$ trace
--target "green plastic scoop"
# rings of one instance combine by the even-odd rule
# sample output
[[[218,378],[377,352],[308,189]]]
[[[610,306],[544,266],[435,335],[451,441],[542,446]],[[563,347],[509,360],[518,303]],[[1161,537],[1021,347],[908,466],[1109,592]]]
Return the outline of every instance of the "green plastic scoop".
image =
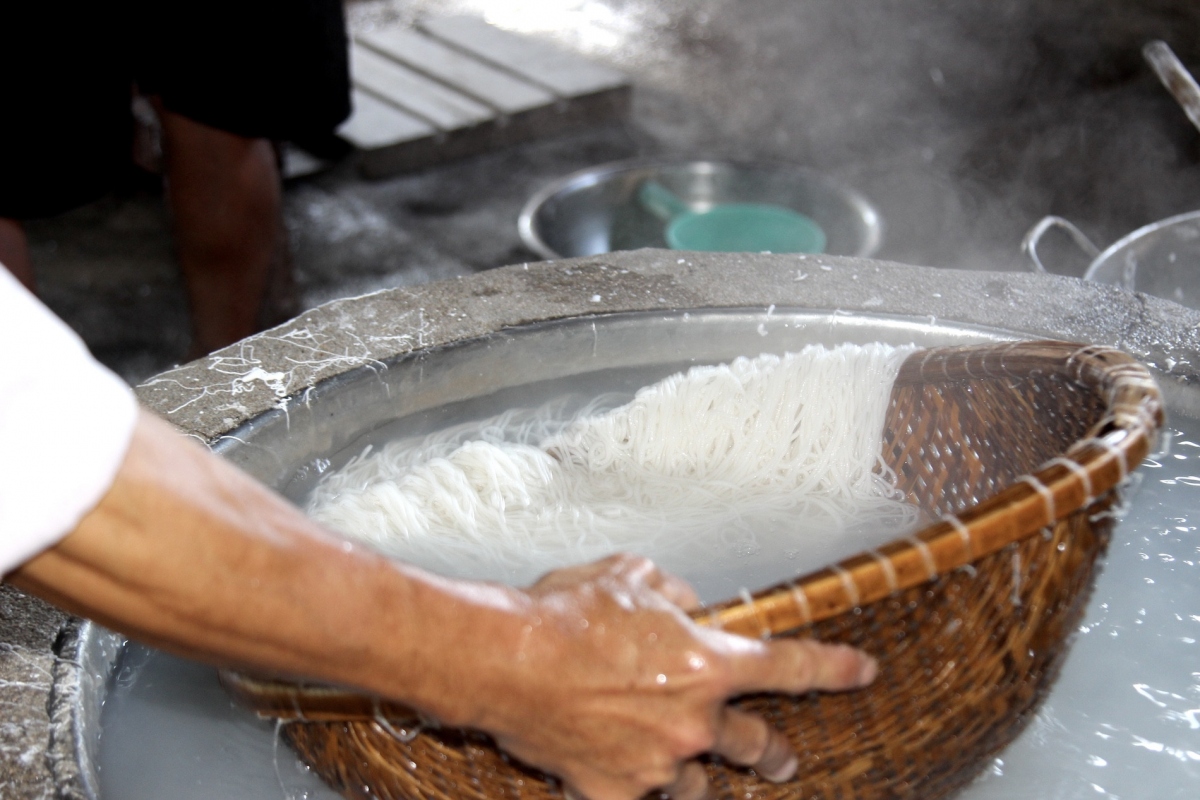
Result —
[[[823,253],[826,245],[826,236],[821,227],[811,218],[779,205],[751,203],[722,204],[705,211],[693,211],[675,194],[655,180],[645,180],[639,188],[638,199],[642,206],[667,223],[664,233],[667,244],[671,249],[727,252]]]

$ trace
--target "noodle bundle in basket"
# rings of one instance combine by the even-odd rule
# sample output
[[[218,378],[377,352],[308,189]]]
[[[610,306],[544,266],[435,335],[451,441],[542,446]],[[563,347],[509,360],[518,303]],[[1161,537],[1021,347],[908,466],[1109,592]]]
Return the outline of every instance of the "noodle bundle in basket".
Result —
[[[900,499],[893,472],[880,459],[883,425],[896,372],[911,349],[879,345],[805,348],[801,353],[738,359],[729,364],[693,368],[641,389],[632,401],[600,413],[595,403],[572,415],[560,402],[468,424],[413,441],[392,442],[376,453],[367,452],[318,484],[309,503],[309,515],[333,529],[404,560],[457,577],[529,583],[550,569],[594,560],[620,550],[643,554],[688,577],[713,561],[741,557],[750,565],[776,563],[785,550],[806,554],[812,567],[828,562],[813,555],[837,551],[840,532],[852,527],[875,534],[879,543],[916,522],[916,508]],[[784,577],[777,571],[757,584]]]
[[[313,493],[312,514],[353,537],[442,571],[496,569],[509,581],[529,580],[547,568],[629,548],[667,563],[791,540],[795,549],[821,548],[823,530],[873,529],[884,538],[820,570],[712,605],[693,616],[699,622],[750,636],[809,637],[861,647],[880,659],[879,679],[867,689],[850,693],[752,696],[736,700],[784,732],[801,759],[797,778],[780,786],[714,758],[706,764],[715,793],[728,800],[802,798],[943,798],[967,784],[1024,727],[1049,689],[1085,606],[1095,564],[1109,540],[1119,488],[1148,452],[1163,422],[1161,396],[1147,369],[1119,350],[1061,342],[1011,342],[920,350],[871,345],[738,360],[726,366],[697,368],[646,388],[625,406],[598,406],[579,416],[560,412],[552,405],[365,453]],[[346,797],[546,800],[563,797],[559,783],[508,758],[480,732],[421,728],[419,714],[398,704],[334,688],[222,673],[228,691],[261,714],[281,720],[285,737],[309,765]],[[656,524],[670,520],[673,536],[653,536]]]

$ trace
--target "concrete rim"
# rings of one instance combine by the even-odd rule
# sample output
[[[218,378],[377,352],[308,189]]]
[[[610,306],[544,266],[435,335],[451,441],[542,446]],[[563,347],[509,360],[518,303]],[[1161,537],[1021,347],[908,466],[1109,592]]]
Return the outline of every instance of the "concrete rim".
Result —
[[[510,327],[571,317],[624,312],[694,309],[781,307],[922,317],[1026,332],[1032,336],[1069,339],[1123,348],[1156,370],[1171,394],[1200,382],[1200,312],[1154,297],[1064,277],[1026,273],[947,270],[844,257],[822,256],[684,253],[660,250],[642,250],[501,268],[450,281],[393,289],[328,303],[285,324],[150,379],[136,389],[142,403],[189,434],[209,443],[266,410],[285,407],[319,382],[361,366],[379,366],[417,352],[491,334]]]

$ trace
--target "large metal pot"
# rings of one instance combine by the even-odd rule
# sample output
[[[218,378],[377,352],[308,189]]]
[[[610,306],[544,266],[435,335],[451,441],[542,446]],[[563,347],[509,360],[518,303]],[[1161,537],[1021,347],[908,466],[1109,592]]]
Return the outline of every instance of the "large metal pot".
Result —
[[[1112,244],[1102,252],[1078,227],[1062,217],[1048,216],[1035,225],[1024,238],[1023,249],[1029,257],[1032,269],[1039,272],[1069,273],[1053,265],[1047,267],[1037,251],[1044,234],[1055,228],[1065,231],[1081,250],[1092,260],[1082,276],[1084,280],[1117,286],[1130,291],[1145,292],[1195,308],[1200,308],[1200,209],[1161,220],[1138,229]]]
[[[1172,414],[1200,416],[1200,313],[1152,297],[1143,302],[1108,287],[1040,275],[928,269],[867,260],[816,256],[735,255],[643,251],[487,271],[459,281],[408,287],[330,303],[215,356],[173,370],[139,387],[142,402],[271,486],[294,493],[331,466],[326,454],[360,451],[350,443],[403,417],[443,420],[450,406],[471,414],[472,405],[552,378],[600,376],[609,389],[609,369],[726,360],[734,355],[791,349],[804,342],[887,341],[922,344],[987,341],[1016,336],[1069,338],[1121,346],[1159,369]],[[87,623],[58,636],[48,706],[51,746],[45,758],[54,779],[43,791],[3,791],[3,797],[114,800],[254,797],[241,770],[258,754],[264,767],[251,773],[273,791],[264,798],[331,797],[333,793],[296,768],[286,749],[274,750],[272,726],[244,719],[233,736],[227,724],[236,716],[210,672],[189,671],[196,681],[138,683],[122,638]],[[1027,744],[1004,754],[1007,781],[970,789],[973,800],[1012,796],[1065,797],[1055,782],[1093,794],[1092,785],[1069,771],[1062,753],[1071,743],[1033,723]],[[1131,686],[1145,677],[1115,659],[1094,657],[1066,676],[1060,717],[1070,697],[1104,698],[1093,686]],[[1127,782],[1143,781],[1156,798],[1191,797],[1179,775],[1191,765],[1124,743],[1124,754],[1166,759],[1162,764],[1119,766]],[[1166,589],[1106,571],[1135,617],[1143,593]],[[119,709],[126,688],[147,714],[103,727],[102,715]],[[0,749],[0,786],[14,764],[43,763],[37,751]],[[1176,569],[1179,586],[1191,577],[1180,564],[1139,560],[1129,548],[1130,562]],[[145,786],[157,772],[166,788],[139,795],[129,784]],[[1196,663],[1189,649],[1176,670],[1185,681]],[[1112,640],[1095,632],[1080,643],[1099,646]],[[1070,763],[1095,771],[1082,754]],[[1126,624],[1114,604],[1112,624]],[[18,687],[0,687],[2,700]],[[1154,641],[1179,643],[1163,634]]]

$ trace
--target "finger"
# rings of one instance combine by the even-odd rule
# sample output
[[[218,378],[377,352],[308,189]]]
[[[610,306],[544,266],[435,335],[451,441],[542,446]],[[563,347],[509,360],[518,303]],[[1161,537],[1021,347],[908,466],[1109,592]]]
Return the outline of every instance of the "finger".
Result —
[[[601,562],[610,565],[613,574],[620,576],[633,583],[640,583],[646,585],[651,585],[661,580],[661,572],[653,561],[645,557],[629,553],[618,553]]]
[[[675,781],[661,789],[673,800],[708,800],[711,796],[710,784],[704,767],[698,761],[689,761],[682,766]]]
[[[743,648],[732,656],[733,694],[758,691],[779,691],[796,694],[815,689],[833,691],[859,688],[873,682],[877,672],[877,662],[865,653],[845,645],[832,645],[809,640],[776,640],[757,648]]]
[[[613,572],[632,583],[640,583],[656,591],[673,604],[685,610],[689,610],[699,605],[699,599],[690,584],[678,577],[661,569],[650,559],[635,555],[622,553],[609,558]]]
[[[620,575],[634,562],[646,562],[653,566],[647,559],[627,554],[615,554],[593,562],[558,568],[542,574],[529,588],[545,591],[574,588],[587,581],[614,574]]]
[[[537,578],[528,588],[544,591],[560,590],[578,586],[583,583],[607,572],[609,568],[605,562],[601,561],[558,568],[544,573]]]
[[[712,751],[734,764],[750,767],[767,780],[777,783],[786,781],[793,777],[798,767],[798,758],[786,738],[759,716],[726,706]]]
[[[699,606],[699,596],[688,582],[668,572],[660,570],[648,580],[648,585],[670,602],[685,611],[689,611]]]

